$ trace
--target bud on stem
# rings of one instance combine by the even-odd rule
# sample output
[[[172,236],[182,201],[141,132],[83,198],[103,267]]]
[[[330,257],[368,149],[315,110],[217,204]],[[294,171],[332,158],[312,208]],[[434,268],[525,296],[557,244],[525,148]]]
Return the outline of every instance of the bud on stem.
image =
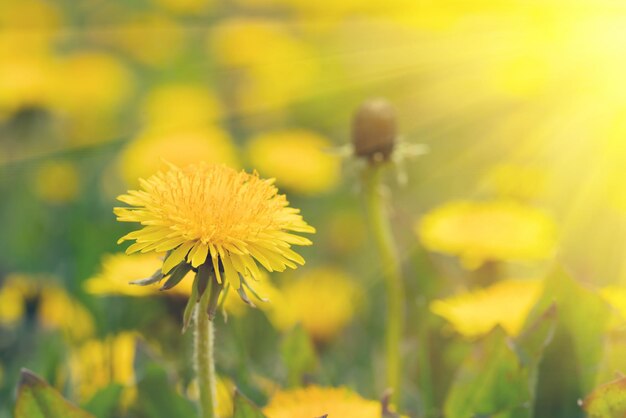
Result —
[[[387,101],[383,99],[374,99],[364,102],[357,110],[353,118],[352,129],[352,139],[355,155],[359,157],[367,158],[371,164],[388,161],[394,149],[397,133],[396,113],[394,107]]]

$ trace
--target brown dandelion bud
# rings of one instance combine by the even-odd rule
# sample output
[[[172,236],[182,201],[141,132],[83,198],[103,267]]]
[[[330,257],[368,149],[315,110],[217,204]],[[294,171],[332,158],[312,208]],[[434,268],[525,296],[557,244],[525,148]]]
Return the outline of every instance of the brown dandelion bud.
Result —
[[[365,102],[360,106],[353,117],[352,132],[352,138],[355,156],[368,158],[370,162],[380,162],[388,160],[393,150],[397,134],[396,115],[394,107],[387,101],[383,99],[373,99]]]

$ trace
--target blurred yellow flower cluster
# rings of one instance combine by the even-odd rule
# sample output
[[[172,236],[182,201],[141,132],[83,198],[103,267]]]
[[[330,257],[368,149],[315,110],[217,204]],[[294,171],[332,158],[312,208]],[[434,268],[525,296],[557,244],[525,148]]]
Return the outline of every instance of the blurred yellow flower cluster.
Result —
[[[56,279],[49,277],[38,277],[17,273],[13,273],[6,276],[4,282],[0,288],[0,325],[16,325],[23,317],[26,312],[26,304],[30,301],[37,302],[36,318],[44,329],[59,331],[71,343],[76,343],[84,340],[93,334],[95,326],[92,316],[84,306],[72,297],[60,286],[54,283]]]
[[[458,256],[465,267],[472,269],[477,268],[487,261],[527,261],[548,259],[554,254],[556,243],[556,227],[551,217],[541,210],[509,200],[496,200],[483,202],[465,201],[454,201],[437,208],[426,214],[416,225],[416,230],[424,246],[429,250]]]
[[[134,367],[134,363],[137,335],[131,332],[125,332],[115,335],[111,335],[102,340],[96,339],[89,339],[73,350],[70,355],[69,366],[72,383],[78,390],[78,397],[81,402],[88,401],[98,390],[106,387],[112,383],[118,383],[125,387],[122,397],[123,406],[128,405],[136,395]]]
[[[230,70],[235,77],[231,92],[235,111],[250,114],[270,110],[278,110],[304,96],[310,90],[319,70],[307,43],[299,40],[290,27],[277,21],[255,18],[236,18],[221,22],[210,31],[208,41],[209,53],[214,56],[220,65]]]
[[[266,313],[272,324],[281,331],[286,331],[299,323],[317,342],[326,342],[336,337],[339,333],[352,319],[356,313],[361,300],[361,291],[356,281],[341,269],[327,266],[310,270],[278,287],[274,286],[266,273],[262,273],[259,278],[252,283],[257,294],[268,300],[255,302],[256,306]],[[120,253],[103,256],[100,271],[85,282],[85,289],[90,293],[97,295],[121,295],[137,297],[159,294],[187,297],[191,294],[192,278],[190,273],[176,286],[166,292],[159,292],[159,284],[140,286],[129,284],[129,282],[141,279],[160,269],[163,263],[162,254],[134,254],[128,255]],[[242,317],[249,309],[232,287],[223,297],[223,307],[226,313]]]
[[[222,163],[236,168],[239,164],[236,149],[228,133],[219,127],[218,123],[223,111],[219,100],[204,86],[199,84],[179,83],[168,83],[156,87],[148,93],[142,104],[140,112],[144,128],[123,149],[119,159],[119,166],[123,177],[127,184],[135,187],[139,178],[145,178],[166,167],[164,161],[180,166],[203,162],[217,164]]]

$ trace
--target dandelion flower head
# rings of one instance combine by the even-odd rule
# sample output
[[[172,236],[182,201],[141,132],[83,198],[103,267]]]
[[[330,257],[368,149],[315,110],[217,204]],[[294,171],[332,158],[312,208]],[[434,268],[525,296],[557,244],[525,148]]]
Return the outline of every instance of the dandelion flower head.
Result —
[[[363,399],[357,394],[346,388],[327,388],[314,386],[309,387],[277,392],[263,411],[268,418],[307,418],[324,416],[342,418],[381,418],[381,402]]]
[[[117,198],[131,207],[114,208],[119,221],[140,223],[143,227],[122,237],[118,242],[129,240],[136,241],[126,249],[127,253],[158,251],[168,251],[161,270],[164,275],[168,274],[177,266],[187,263],[196,268],[208,261],[218,281],[223,284],[232,284],[237,290],[247,283],[246,278],[258,278],[260,274],[258,263],[269,271],[284,271],[287,267],[294,268],[305,263],[304,259],[292,249],[292,245],[310,245],[311,241],[294,233],[312,233],[316,230],[305,222],[297,209],[290,207],[285,195],[281,195],[273,184],[273,179],[261,179],[258,175],[235,170],[223,165],[198,164],[181,168],[171,165],[169,171],[157,173],[146,180],[140,179],[141,190],[133,190]]]

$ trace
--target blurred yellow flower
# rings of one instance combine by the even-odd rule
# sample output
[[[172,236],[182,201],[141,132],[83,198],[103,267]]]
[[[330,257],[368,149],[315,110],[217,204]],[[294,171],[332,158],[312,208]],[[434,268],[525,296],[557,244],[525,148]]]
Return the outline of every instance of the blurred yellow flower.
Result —
[[[179,166],[183,166],[203,162],[211,164],[223,163],[232,166],[238,166],[236,150],[230,138],[226,132],[216,127],[205,126],[200,128],[176,131],[147,130],[126,145],[121,154],[119,161],[121,173],[127,184],[133,186],[138,185],[138,178],[146,178],[161,169],[166,168],[165,160]]]
[[[191,128],[200,128],[212,124],[222,116],[223,110],[218,100],[207,87],[201,84],[192,84],[172,83],[159,86],[150,91],[142,103],[141,110],[145,126],[157,132],[167,131],[187,130]]]
[[[263,271],[260,271],[260,275],[258,279],[253,282],[253,286],[257,294],[267,301],[253,301],[256,307],[265,312],[269,312],[273,309],[276,302],[280,300],[279,291],[272,283],[269,278],[269,275]],[[223,307],[226,312],[235,316],[242,316],[250,310],[247,309],[248,305],[240,298],[235,289],[230,288],[225,297],[222,294],[223,300]]]
[[[129,282],[145,278],[162,267],[164,254],[139,254],[127,255],[123,253],[107,254],[102,257],[101,270],[97,274],[85,281],[84,285],[87,292],[98,295],[148,296],[160,293],[158,284],[144,286],[132,285]],[[186,277],[167,294],[181,294],[187,296],[191,293],[193,278]]]
[[[94,322],[92,317],[88,310],[81,304],[68,295],[64,289],[54,286],[43,286],[41,290],[38,312],[38,318],[43,327],[56,330],[60,330],[67,339],[72,342],[80,341],[92,335],[94,330]]]
[[[133,77],[129,70],[114,56],[106,53],[94,51],[84,51],[65,56],[61,62],[61,75],[58,79],[56,99],[60,110],[74,116],[78,115],[108,113],[118,110],[131,93],[133,88]]]
[[[5,50],[0,46],[0,84],[0,119],[8,117],[21,108],[30,106],[45,107],[50,107],[54,94],[54,88],[57,71],[55,61],[49,53],[24,50],[14,51],[10,48]],[[4,42],[10,43],[12,41],[0,36],[0,45]]]
[[[85,342],[70,354],[69,366],[71,379],[76,389],[80,402],[88,401],[97,391],[113,383],[117,383],[125,386],[122,403],[126,405],[131,402],[135,395],[135,385],[134,362],[137,336],[131,332],[124,332],[113,336],[109,336],[102,340],[92,339]]]
[[[280,289],[269,313],[269,318],[276,327],[281,330],[286,330],[298,323],[317,341],[321,342],[330,340],[338,334],[351,320],[355,314],[360,294],[359,289],[354,280],[341,270],[331,267],[324,267],[311,270],[298,279],[286,282]]]
[[[486,261],[519,261],[547,259],[553,255],[556,245],[556,230],[553,220],[545,213],[539,209],[506,200],[496,200],[483,202],[463,201],[450,202],[427,213],[416,225],[416,231],[425,247],[430,250],[459,256],[464,266],[468,268],[476,268]]]
[[[0,2],[0,26],[2,30],[0,34],[0,49],[12,48],[14,52],[35,51],[50,48],[56,31],[60,30],[62,23],[62,17],[54,2],[35,0],[22,0],[18,2]],[[13,41],[8,43],[2,42],[9,40]],[[3,65],[8,64],[4,60]]]
[[[254,18],[241,18],[226,21],[218,25],[210,32],[209,43],[210,52],[222,66],[239,70],[234,80],[233,91],[236,109],[248,113],[279,108],[300,98],[307,95],[318,72],[318,67],[307,44],[295,38],[285,25],[273,21]]]
[[[340,167],[340,160],[328,152],[333,144],[326,138],[316,133],[302,130],[286,130],[259,135],[251,139],[248,144],[247,153],[252,166],[257,168],[262,175],[277,178],[277,184],[293,191],[308,194],[313,194],[326,191],[334,187],[338,183]]]
[[[261,275],[257,262],[270,271],[281,271],[304,264],[304,259],[292,249],[291,245],[310,245],[311,241],[293,233],[314,233],[315,229],[305,222],[297,209],[289,207],[285,196],[279,194],[271,180],[264,180],[243,171],[239,172],[223,165],[199,164],[181,168],[171,165],[169,171],[157,173],[141,183],[141,190],[122,195],[117,198],[131,207],[114,208],[118,221],[139,223],[143,227],[122,237],[118,243],[128,240],[136,241],[127,249],[126,253],[157,251],[171,251],[163,263],[162,275],[170,274],[176,266],[188,264],[195,268],[209,261],[219,283],[229,283],[236,289],[246,290],[241,286],[251,287],[247,278],[257,278]]]
[[[0,326],[10,326],[20,321],[25,311],[25,307],[24,296],[20,288],[11,284],[10,282],[5,282],[3,286],[0,289]]]
[[[507,279],[499,282],[486,288],[461,294],[447,298],[433,301],[430,306],[431,311],[449,321],[457,332],[467,337],[477,337],[485,334],[492,330],[495,326],[499,325],[510,335],[516,335],[521,331],[528,314],[538,299],[543,288],[543,282],[539,280]]]
[[[329,418],[381,418],[382,409],[381,402],[364,399],[354,392],[346,388],[327,388],[316,386],[307,386],[309,387],[276,392],[262,412],[269,418],[314,418],[328,415]]]
[[[74,164],[68,161],[45,161],[37,170],[35,180],[35,190],[38,196],[44,201],[50,203],[66,203],[74,200],[79,190],[79,173]]]

